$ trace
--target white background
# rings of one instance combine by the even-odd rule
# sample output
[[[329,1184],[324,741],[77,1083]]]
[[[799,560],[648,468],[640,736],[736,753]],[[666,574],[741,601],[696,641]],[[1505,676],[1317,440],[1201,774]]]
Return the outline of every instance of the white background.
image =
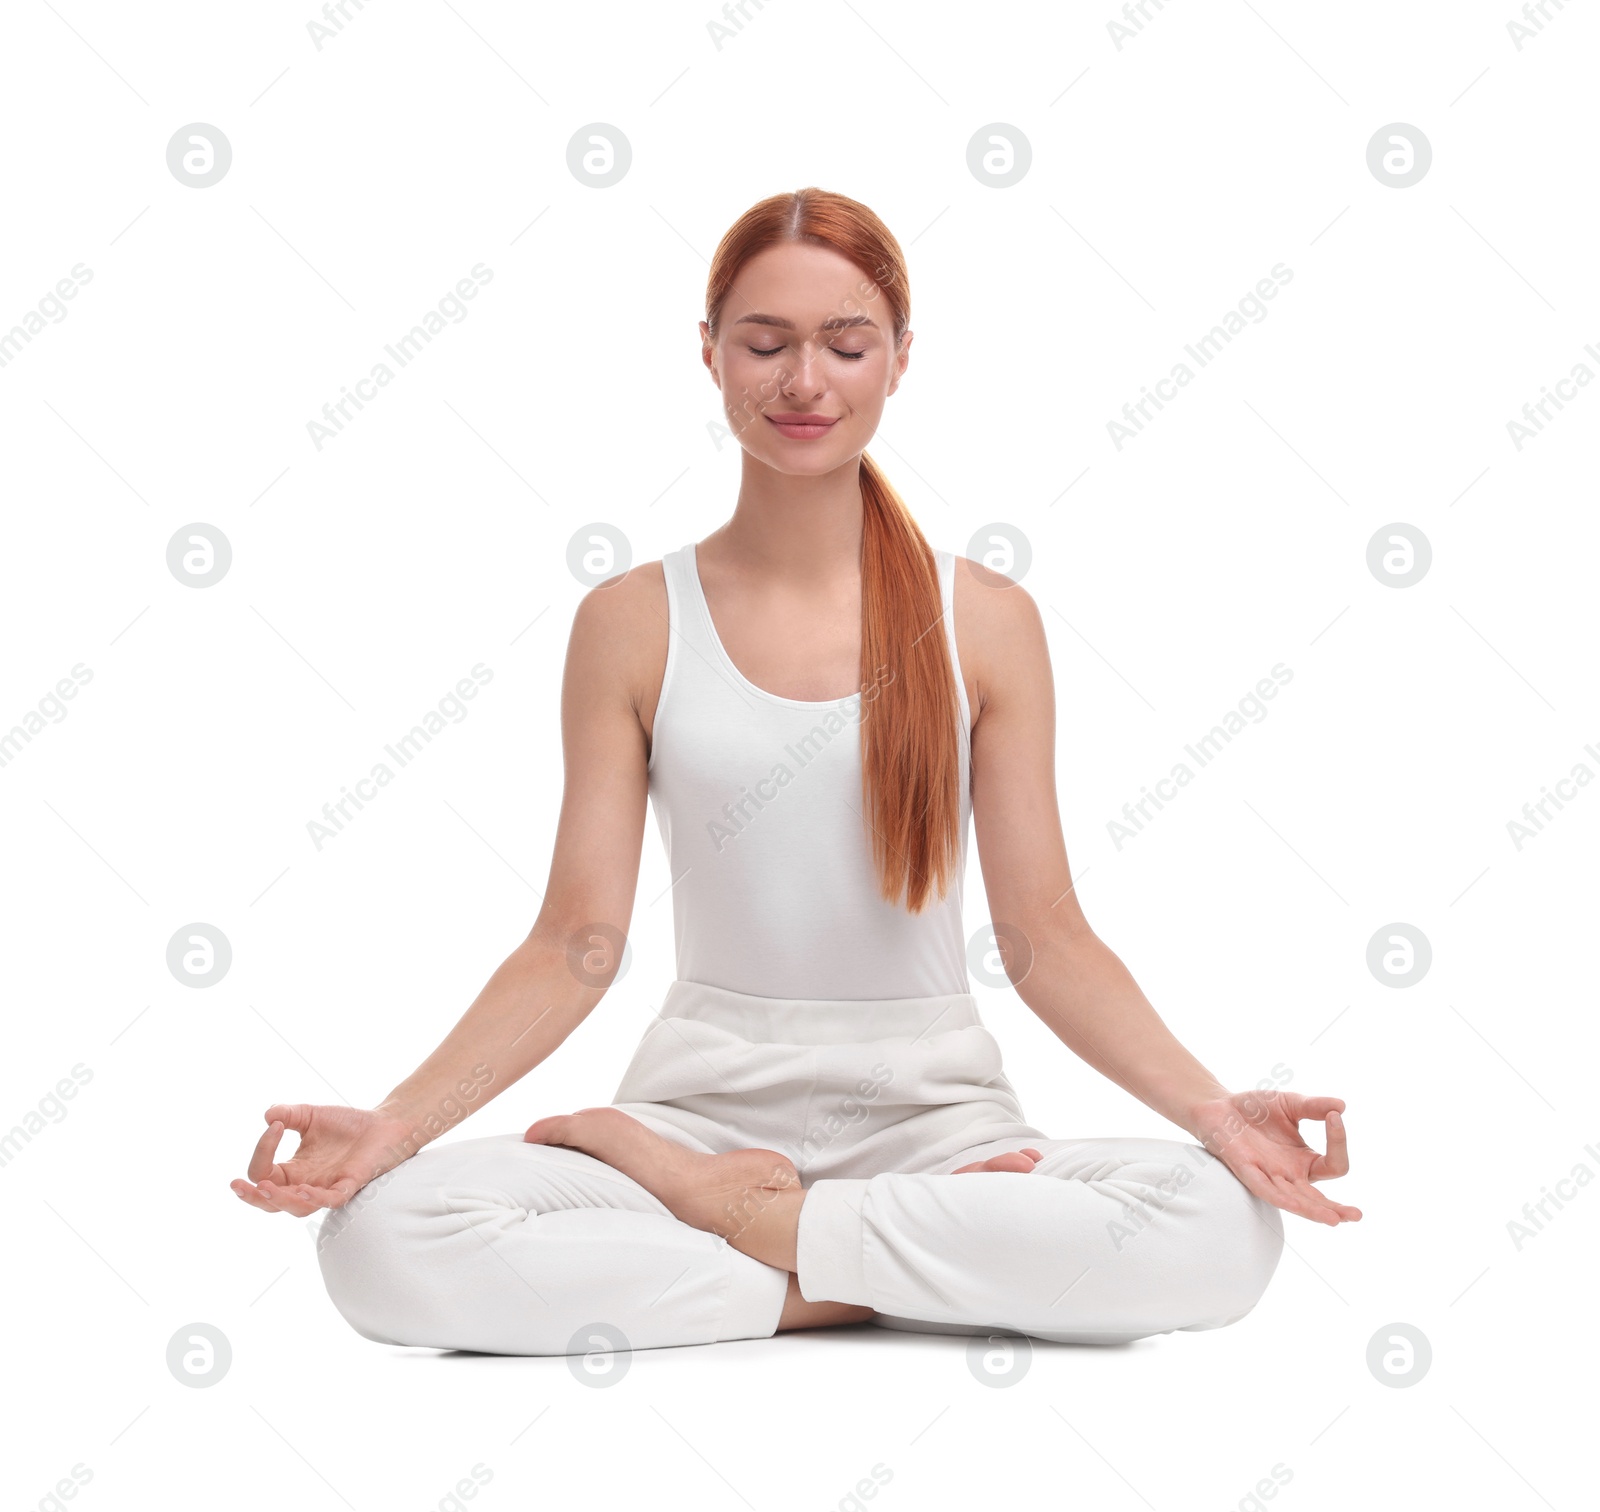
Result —
[[[1519,1250],[1507,1224],[1577,1167],[1600,1171],[1593,1079],[1594,786],[1584,787],[1519,849],[1506,826],[1600,746],[1594,670],[1595,418],[1592,384],[1519,449],[1506,424],[1594,354],[1594,10],[1568,5],[1518,49],[1508,4],[1170,3],[1116,46],[1109,3],[948,14],[905,3],[770,3],[717,48],[708,4],[531,7],[486,0],[372,0],[318,49],[311,7],[20,1],[6,10],[0,332],[21,321],[81,262],[93,279],[1,368],[0,731],[83,663],[93,680],[0,770],[7,1008],[0,1129],[19,1125],[78,1064],[92,1076],[0,1169],[12,1390],[3,1500],[33,1509],[79,1464],[81,1508],[438,1508],[477,1464],[493,1476],[471,1504],[836,1509],[877,1463],[892,1473],[873,1507],[1240,1508],[1279,1464],[1282,1508],[1579,1507],[1591,1483],[1594,1189],[1585,1185]],[[545,882],[560,793],[558,680],[575,602],[568,541],[602,521],[644,562],[708,533],[732,512],[739,465],[696,343],[708,258],[728,223],[758,198],[811,183],[870,203],[907,249],[916,342],[872,450],[936,546],[980,556],[990,524],[1026,538],[1055,668],[1061,813],[1085,911],[1187,1046],[1238,1089],[1289,1066],[1292,1089],[1346,1098],[1353,1172],[1324,1190],[1366,1216],[1334,1230],[1285,1214],[1285,1256],[1258,1309],[1234,1327],[1103,1350],[1039,1345],[1022,1381],[996,1390],[968,1372],[965,1341],[864,1329],[639,1353],[614,1388],[586,1389],[565,1361],[385,1349],[354,1334],[322,1291],[307,1223],[250,1209],[230,1193],[272,1101],[375,1102],[425,1056],[531,924]],[[666,867],[650,822],[626,976],[563,1048],[452,1139],[606,1099],[673,970]],[[1013,995],[974,984],[1030,1117],[1059,1136],[1181,1133],[1073,1058]],[[469,713],[319,853],[305,826],[478,661],[494,671]],[[320,451],[306,426],[477,263],[494,273],[467,312]],[[1107,826],[1280,661],[1294,679],[1231,747],[1133,840],[1118,846]],[[1212,365],[1120,450],[1109,422],[1280,262],[1294,278]],[[215,1387],[187,1390],[166,1369],[167,1340],[196,1321],[226,1334],[234,1363]],[[234,963],[215,987],[187,988],[166,967],[167,940],[195,920],[227,935]],[[222,530],[234,560],[215,587],[188,588],[166,566],[168,539],[194,521]],[[166,143],[196,121],[228,136],[232,168],[206,190],[176,181]],[[632,143],[628,175],[596,190],[567,169],[568,140],[599,121]],[[1397,190],[1367,168],[1368,140],[1399,121],[1432,142],[1428,175]],[[1427,938],[1433,964],[1416,986],[1388,986],[1367,967],[1369,941],[1399,923]],[[1431,1370],[1402,1390],[1368,1370],[1368,1341],[1395,1322],[1427,1336]],[[968,141],[996,122],[1032,144],[1028,174],[998,189],[968,170]],[[1432,567],[1404,589],[1368,569],[1368,542],[1390,525],[1427,537]],[[967,875],[968,931],[988,919],[976,864]]]

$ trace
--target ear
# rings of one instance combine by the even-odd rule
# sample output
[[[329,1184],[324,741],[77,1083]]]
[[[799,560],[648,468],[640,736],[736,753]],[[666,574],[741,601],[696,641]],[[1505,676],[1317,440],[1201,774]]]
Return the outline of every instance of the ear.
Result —
[[[894,359],[893,378],[889,387],[886,391],[886,396],[894,394],[908,365],[910,346],[915,333],[908,329],[903,335],[899,350]]]
[[[703,320],[698,323],[702,344],[702,360],[710,372],[714,382],[720,391],[721,387],[720,375],[715,362],[715,348],[710,339],[708,323]]]

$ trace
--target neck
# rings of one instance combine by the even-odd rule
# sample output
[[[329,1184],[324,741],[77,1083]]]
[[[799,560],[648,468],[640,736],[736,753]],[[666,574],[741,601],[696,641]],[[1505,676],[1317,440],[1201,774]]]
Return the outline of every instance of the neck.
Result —
[[[708,536],[705,543],[717,555],[752,574],[780,574],[790,581],[821,581],[858,574],[863,523],[859,456],[832,472],[813,476],[779,473],[744,452],[740,492],[730,521]]]

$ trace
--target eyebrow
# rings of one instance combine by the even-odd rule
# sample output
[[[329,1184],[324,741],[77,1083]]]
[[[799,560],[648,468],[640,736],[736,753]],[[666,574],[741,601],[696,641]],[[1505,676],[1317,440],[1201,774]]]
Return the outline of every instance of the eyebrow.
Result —
[[[820,323],[817,330],[832,330],[864,326],[877,329],[877,323],[862,314],[851,317],[832,317]],[[792,331],[796,329],[795,323],[781,316],[757,313],[740,316],[735,325],[748,323],[776,327]]]

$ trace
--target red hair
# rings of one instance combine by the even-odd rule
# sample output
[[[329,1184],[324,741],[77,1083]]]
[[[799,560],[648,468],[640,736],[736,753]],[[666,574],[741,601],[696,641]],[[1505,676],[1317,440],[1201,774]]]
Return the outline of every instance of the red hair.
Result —
[[[959,706],[953,662],[941,626],[943,608],[934,552],[899,495],[865,451],[861,454],[862,537],[861,738],[863,819],[870,832],[881,896],[915,913],[946,892],[960,855]],[[715,342],[723,303],[742,266],[752,257],[773,245],[800,242],[827,247],[856,264],[865,273],[863,300],[885,299],[896,349],[909,323],[909,287],[904,256],[893,234],[870,208],[841,194],[809,187],[767,198],[750,207],[725,233],[713,257],[707,289],[707,326]]]

